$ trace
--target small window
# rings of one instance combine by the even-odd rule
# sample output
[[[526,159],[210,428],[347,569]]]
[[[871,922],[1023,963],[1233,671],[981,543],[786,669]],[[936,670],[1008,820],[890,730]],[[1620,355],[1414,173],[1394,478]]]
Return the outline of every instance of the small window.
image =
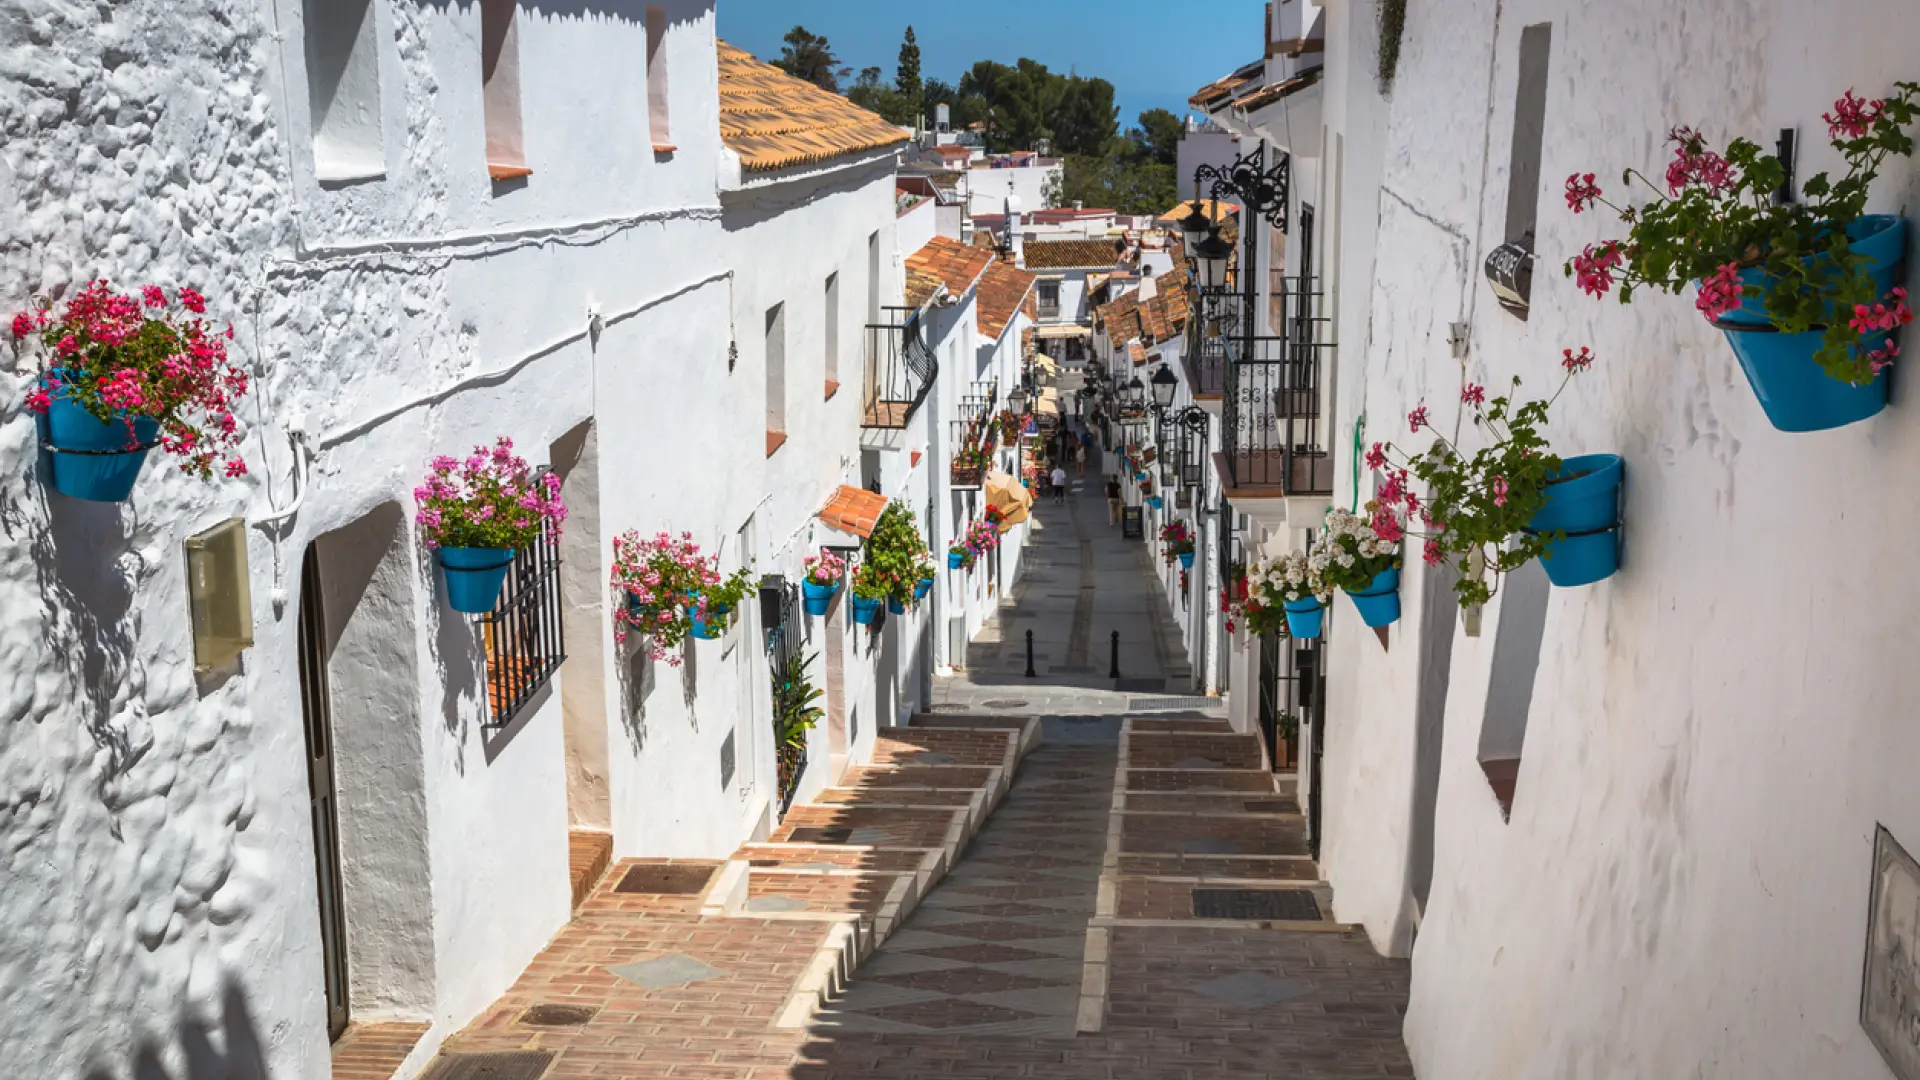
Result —
[[[544,537],[516,552],[506,583],[493,611],[477,619],[483,643],[489,728],[504,728],[529,706],[565,660],[557,541]]]
[[[482,65],[487,164],[493,180],[505,180],[530,175],[524,148],[519,71],[517,0],[482,0]]]
[[[322,182],[368,179],[384,175],[385,168],[375,0],[304,0],[303,10],[309,102],[316,174]]]
[[[775,305],[765,315],[766,425],[769,436],[769,455],[777,446],[770,437],[785,433],[785,338],[784,305]]]
[[[840,298],[838,273],[827,276],[825,287],[825,353],[824,364],[828,398],[838,387],[838,359],[840,348]]]
[[[647,48],[646,57],[646,80],[651,140],[656,153],[666,153],[674,150],[670,118],[668,68],[665,45],[667,26],[667,16],[663,7],[649,6],[646,11]]]
[[[1040,315],[1044,318],[1058,317],[1060,310],[1060,285],[1059,281],[1043,280],[1038,283],[1038,302]]]

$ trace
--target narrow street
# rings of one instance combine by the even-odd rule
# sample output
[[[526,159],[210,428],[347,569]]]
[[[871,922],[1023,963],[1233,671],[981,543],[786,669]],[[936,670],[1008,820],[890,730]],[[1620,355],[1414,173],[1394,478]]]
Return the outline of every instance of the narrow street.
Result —
[[[909,1078],[918,1077],[1186,1078],[1412,1076],[1400,1034],[1407,990],[1407,964],[1378,957],[1361,932],[1329,921],[1330,899],[1308,858],[1291,776],[1270,774],[1257,736],[1232,734],[1213,700],[1178,694],[1186,664],[1157,629],[1123,652],[1125,690],[1085,669],[1088,636],[1110,625],[1146,629],[1164,608],[1140,544],[1120,541],[1090,476],[1064,505],[1041,501],[1025,581],[970,653],[968,672],[944,682],[934,712],[887,734],[870,765],[853,769],[816,804],[795,807],[767,843],[748,845],[724,864],[637,859],[616,864],[511,992],[449,1044],[429,1077]],[[1021,673],[1025,629],[1035,630],[1036,679]]]

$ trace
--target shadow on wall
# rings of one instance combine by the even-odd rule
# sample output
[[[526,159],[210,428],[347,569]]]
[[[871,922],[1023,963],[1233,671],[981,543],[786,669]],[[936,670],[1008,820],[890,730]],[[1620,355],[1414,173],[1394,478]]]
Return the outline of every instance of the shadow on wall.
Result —
[[[96,745],[108,752],[106,767],[97,777],[96,788],[127,771],[147,747],[145,736],[129,730],[130,714],[124,715],[136,650],[135,631],[130,614],[135,585],[124,562],[134,547],[120,504],[96,503],[49,494],[49,525],[34,538],[30,549],[45,610],[43,626],[47,646],[41,656],[62,665],[68,699],[83,709],[82,721]],[[5,520],[18,520],[18,514],[8,513]]]
[[[261,1040],[242,988],[229,979],[222,995],[222,1010],[218,1022],[183,1016],[170,1043],[144,1039],[134,1051],[127,1067],[96,1065],[86,1075],[86,1080],[265,1080],[269,1075]],[[170,1057],[179,1063],[173,1066],[167,1064]]]

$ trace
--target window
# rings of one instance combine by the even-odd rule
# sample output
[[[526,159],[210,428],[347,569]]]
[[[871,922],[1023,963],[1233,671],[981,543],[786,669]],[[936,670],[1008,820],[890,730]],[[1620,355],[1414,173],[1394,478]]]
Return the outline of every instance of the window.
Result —
[[[1499,619],[1478,756],[1504,818],[1510,817],[1538,666],[1551,586],[1537,558],[1506,575],[1499,604]]]
[[[482,0],[482,50],[483,100],[486,134],[486,153],[490,176],[495,180],[507,180],[529,175],[524,150],[519,72],[517,0]]]
[[[771,307],[765,315],[765,355],[766,424],[768,436],[767,452],[770,457],[784,439],[785,425],[785,337],[784,304]]]
[[[1531,250],[1538,203],[1551,30],[1551,23],[1524,27],[1521,35],[1518,81],[1511,149],[1505,240],[1510,243],[1523,243]]]
[[[825,287],[825,347],[824,370],[827,397],[831,398],[839,386],[837,379],[839,350],[840,299],[838,273],[827,276]]]
[[[501,728],[511,723],[553,676],[565,659],[560,596],[558,544],[545,536],[515,553],[508,580],[493,611],[477,619],[484,646],[488,727]]]
[[[304,0],[304,26],[310,114],[316,173],[321,182],[368,179],[384,175],[385,166],[378,58],[379,40],[374,0]]]
[[[1038,297],[1039,313],[1042,318],[1051,318],[1058,317],[1060,313],[1060,282],[1056,280],[1043,280],[1038,283]]]
[[[656,153],[671,153],[675,148],[672,142],[669,101],[669,87],[665,45],[667,18],[665,10],[658,6],[649,6],[646,11],[647,48],[646,57],[646,83],[652,147]]]

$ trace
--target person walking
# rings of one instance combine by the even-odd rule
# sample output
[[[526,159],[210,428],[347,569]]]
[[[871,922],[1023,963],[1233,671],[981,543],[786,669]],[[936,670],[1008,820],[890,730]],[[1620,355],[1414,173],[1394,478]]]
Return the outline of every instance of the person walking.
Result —
[[[1056,462],[1051,475],[1051,482],[1053,486],[1053,495],[1055,503],[1063,503],[1067,488],[1068,477],[1063,465]]]
[[[1116,525],[1120,523],[1121,513],[1123,504],[1121,484],[1117,475],[1112,475],[1107,478],[1105,489],[1110,525]]]
[[[1083,430],[1079,436],[1080,444],[1075,451],[1079,474],[1080,478],[1085,479],[1087,459],[1092,456],[1092,448],[1093,440],[1091,434]]]

